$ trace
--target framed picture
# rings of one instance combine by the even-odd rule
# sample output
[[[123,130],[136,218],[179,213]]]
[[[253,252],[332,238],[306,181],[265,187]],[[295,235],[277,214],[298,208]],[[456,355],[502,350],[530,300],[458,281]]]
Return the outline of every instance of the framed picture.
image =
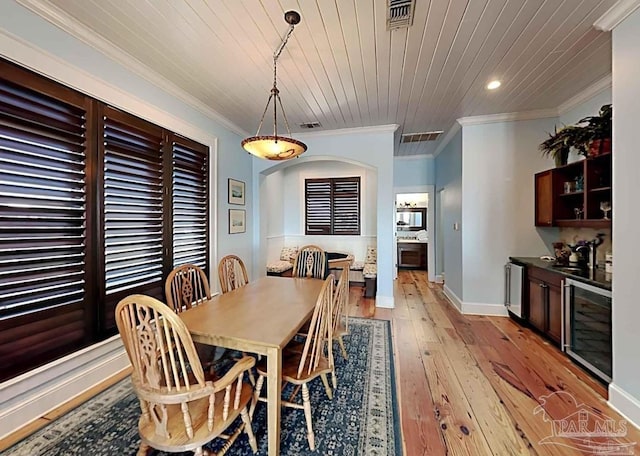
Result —
[[[241,181],[236,180],[229,178],[228,181],[228,203],[230,204],[245,205],[245,183]]]
[[[246,211],[243,209],[229,209],[229,234],[244,233],[246,230]]]

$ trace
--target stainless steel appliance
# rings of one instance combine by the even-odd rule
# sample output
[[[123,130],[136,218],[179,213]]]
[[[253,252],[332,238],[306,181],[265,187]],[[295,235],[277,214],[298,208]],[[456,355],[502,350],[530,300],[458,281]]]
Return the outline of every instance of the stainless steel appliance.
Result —
[[[504,303],[508,311],[519,318],[523,318],[522,308],[524,275],[526,267],[510,262],[505,265],[505,299]]]
[[[562,346],[565,352],[586,368],[606,382],[611,382],[612,370],[611,291],[568,278],[565,281],[563,296],[564,320],[564,330],[562,336]]]

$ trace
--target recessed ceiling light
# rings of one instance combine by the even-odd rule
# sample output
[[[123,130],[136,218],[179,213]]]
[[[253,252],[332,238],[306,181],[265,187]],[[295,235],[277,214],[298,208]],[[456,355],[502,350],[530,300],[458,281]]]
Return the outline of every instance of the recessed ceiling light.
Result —
[[[494,90],[500,87],[501,86],[501,82],[498,80],[493,80],[487,84],[487,89],[492,90]]]

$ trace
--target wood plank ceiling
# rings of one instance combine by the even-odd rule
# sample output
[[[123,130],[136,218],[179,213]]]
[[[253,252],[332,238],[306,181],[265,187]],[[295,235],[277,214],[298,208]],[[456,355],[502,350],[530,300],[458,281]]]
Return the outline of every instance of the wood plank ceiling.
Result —
[[[116,47],[136,60],[141,68],[205,104],[246,133],[254,134],[272,84],[272,55],[287,27],[282,16],[285,10],[296,9],[303,17],[278,62],[278,86],[293,133],[305,130],[298,125],[304,122],[319,122],[324,130],[398,123],[402,134],[441,130],[447,131],[458,117],[554,108],[612,72],[610,34],[595,30],[592,25],[613,3],[603,0],[416,0],[412,27],[388,31],[386,26],[387,0],[85,0],[17,0],[37,12],[53,11],[70,32],[77,34],[79,27],[90,33],[92,43]],[[439,141],[404,143],[397,150],[396,155],[432,154]],[[502,87],[494,92],[486,91],[486,83],[495,77],[502,81]]]

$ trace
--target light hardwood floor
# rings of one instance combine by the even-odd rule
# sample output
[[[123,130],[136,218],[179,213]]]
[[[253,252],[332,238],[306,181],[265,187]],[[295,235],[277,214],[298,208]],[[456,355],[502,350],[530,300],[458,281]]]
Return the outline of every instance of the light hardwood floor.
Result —
[[[406,456],[427,455],[567,455],[598,454],[595,449],[575,450],[576,441],[561,437],[551,440],[553,426],[580,425],[572,414],[581,409],[586,411],[585,429],[593,429],[596,419],[611,419],[607,425],[617,428],[623,418],[606,404],[607,389],[574,364],[555,347],[533,332],[504,317],[463,316],[451,305],[442,292],[441,286],[428,283],[426,272],[401,271],[395,285],[395,309],[375,309],[375,301],[361,297],[361,290],[354,287],[351,291],[351,315],[391,320],[399,390],[401,422]],[[628,423],[619,442],[640,442],[640,431]],[[591,438],[596,445],[605,445],[609,437]]]
[[[591,428],[597,418],[611,418],[609,425],[615,428],[623,418],[606,404],[606,388],[573,363],[556,348],[536,334],[507,318],[496,317],[462,316],[444,297],[440,286],[428,283],[426,273],[417,271],[401,271],[394,290],[396,307],[392,309],[376,309],[375,300],[363,298],[363,288],[352,287],[350,291],[351,316],[391,320],[404,450],[406,456],[468,455],[472,456],[493,455],[594,455],[596,450],[574,450],[575,441],[560,437],[553,441],[564,445],[549,443],[554,425],[569,425],[576,422],[570,416],[579,409],[587,411],[586,427]],[[56,410],[32,425],[0,441],[0,451],[114,382],[112,378],[81,398]],[[619,442],[640,442],[640,431],[628,423]],[[550,396],[543,406],[536,414],[536,407],[542,405],[544,396]],[[604,444],[607,438],[591,439],[598,444]],[[639,445],[632,448],[633,454],[640,453]]]

